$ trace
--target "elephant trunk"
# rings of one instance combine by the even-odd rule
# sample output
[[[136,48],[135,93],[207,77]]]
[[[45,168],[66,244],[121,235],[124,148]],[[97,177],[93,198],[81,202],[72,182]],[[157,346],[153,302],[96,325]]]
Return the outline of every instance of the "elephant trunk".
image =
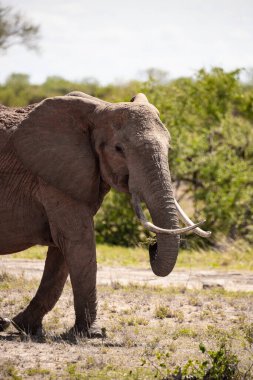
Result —
[[[158,173],[157,166],[150,168],[146,168],[145,172],[149,179],[149,185],[139,187],[139,193],[146,204],[151,216],[154,225],[161,228],[159,229],[174,230],[179,228],[179,222],[173,194],[170,175],[168,165],[167,158],[165,156]],[[179,248],[180,238],[179,233],[175,234],[167,234],[167,232],[157,232],[157,242],[149,247],[150,261],[151,267],[154,273],[158,276],[167,276],[174,268],[177,258]],[[140,216],[140,208],[135,207],[135,203],[134,208],[138,218],[141,220]],[[134,192],[132,192],[133,199],[134,201],[135,196]]]
[[[149,247],[150,262],[153,272],[158,276],[167,276],[173,269],[176,263],[179,248],[180,238],[180,234],[174,235],[157,234],[157,242]],[[148,208],[150,212],[153,223],[162,228],[173,230],[179,228],[178,218],[173,197],[172,189],[166,191],[162,188],[145,199]]]

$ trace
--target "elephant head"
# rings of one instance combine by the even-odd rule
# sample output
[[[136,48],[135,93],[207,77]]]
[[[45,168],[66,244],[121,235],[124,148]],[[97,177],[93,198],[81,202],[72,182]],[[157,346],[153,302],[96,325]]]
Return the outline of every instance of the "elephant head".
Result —
[[[174,199],[168,162],[168,155],[170,139],[170,135],[160,120],[158,110],[150,104],[144,94],[137,94],[129,103],[113,104],[107,105],[94,132],[95,149],[98,155],[103,179],[112,187],[120,191],[131,193],[133,206],[137,216],[146,228],[153,232],[157,233],[157,243],[149,248],[151,266],[154,273],[160,276],[167,276],[174,267],[177,258],[179,243],[179,234],[184,233],[192,229],[202,236],[210,236],[207,232],[200,230],[186,215]],[[145,218],[140,206],[140,201],[144,201],[150,213],[154,224],[148,222]],[[178,215],[187,223],[189,227],[178,229]]]
[[[157,234],[157,243],[149,248],[152,271],[157,275],[165,276],[170,273],[176,262],[179,245],[179,235],[191,229],[203,236],[210,234],[201,230],[186,216],[174,199],[168,162],[168,154],[170,139],[170,135],[160,120],[158,110],[149,103],[144,94],[137,94],[130,103],[109,103],[78,92],[73,92],[64,97],[58,97],[47,99],[39,104],[30,114],[13,137],[15,150],[25,166],[43,180],[70,195],[79,201],[88,203],[96,208],[102,184],[130,194],[136,214],[144,226]],[[145,202],[154,224],[147,222],[142,212],[140,204],[141,201]],[[180,229],[178,223],[178,213],[189,226]]]

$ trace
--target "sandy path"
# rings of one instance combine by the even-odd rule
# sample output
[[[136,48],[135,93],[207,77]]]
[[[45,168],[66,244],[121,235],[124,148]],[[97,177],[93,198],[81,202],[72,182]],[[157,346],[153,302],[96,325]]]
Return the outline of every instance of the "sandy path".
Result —
[[[204,270],[195,270],[187,269],[175,270],[168,276],[163,278],[157,277],[148,269],[140,269],[125,267],[108,267],[99,265],[97,280],[98,284],[109,284],[117,282],[123,284],[134,283],[153,286],[183,286],[190,288],[201,289],[216,286],[220,286],[226,290],[253,291],[253,273],[245,271],[232,271]],[[0,260],[0,271],[5,271],[11,274],[20,275],[22,274],[29,279],[34,278],[41,278],[44,266],[44,261],[37,260],[17,259],[11,259],[2,257]]]

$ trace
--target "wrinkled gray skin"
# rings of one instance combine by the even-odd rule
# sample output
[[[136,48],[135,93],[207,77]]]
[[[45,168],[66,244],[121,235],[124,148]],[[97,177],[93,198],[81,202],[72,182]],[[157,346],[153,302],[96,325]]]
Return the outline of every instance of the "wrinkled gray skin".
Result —
[[[21,109],[11,109],[0,105],[0,254],[7,254],[20,251],[37,244],[49,246],[41,283],[35,296],[25,310],[16,315],[13,319],[17,326],[27,332],[34,333],[41,329],[43,316],[52,309],[60,296],[69,273],[72,285],[76,318],[73,330],[86,335],[96,318],[96,275],[97,269],[93,218],[100,206],[104,196],[112,186],[119,191],[135,194],[146,203],[153,221],[157,226],[170,229],[178,228],[178,221],[174,203],[168,161],[169,134],[161,122],[156,108],[147,102],[144,95],[139,94],[129,103],[111,104],[82,93],[76,92],[63,97],[49,98],[38,104]],[[150,248],[150,259],[152,270],[156,275],[165,276],[169,274],[175,265],[179,243],[179,236],[157,235],[157,245]]]

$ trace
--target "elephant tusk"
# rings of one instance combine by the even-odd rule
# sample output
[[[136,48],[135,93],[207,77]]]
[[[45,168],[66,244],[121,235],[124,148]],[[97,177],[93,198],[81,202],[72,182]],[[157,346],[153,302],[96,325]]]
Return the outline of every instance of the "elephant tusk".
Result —
[[[183,228],[173,229],[166,229],[155,226],[154,224],[148,221],[144,215],[143,210],[142,210],[139,198],[135,195],[132,195],[132,204],[135,212],[138,218],[144,227],[150,231],[158,234],[162,234],[175,235],[184,234],[190,231],[195,229],[200,225],[201,225],[206,221],[202,221],[198,223]]]
[[[187,215],[183,210],[176,200],[174,197],[174,199],[175,203],[180,220],[189,226],[193,226],[195,225],[194,223]],[[211,231],[205,231],[199,228],[195,228],[193,232],[198,235],[202,237],[206,238],[210,237],[211,233]]]

